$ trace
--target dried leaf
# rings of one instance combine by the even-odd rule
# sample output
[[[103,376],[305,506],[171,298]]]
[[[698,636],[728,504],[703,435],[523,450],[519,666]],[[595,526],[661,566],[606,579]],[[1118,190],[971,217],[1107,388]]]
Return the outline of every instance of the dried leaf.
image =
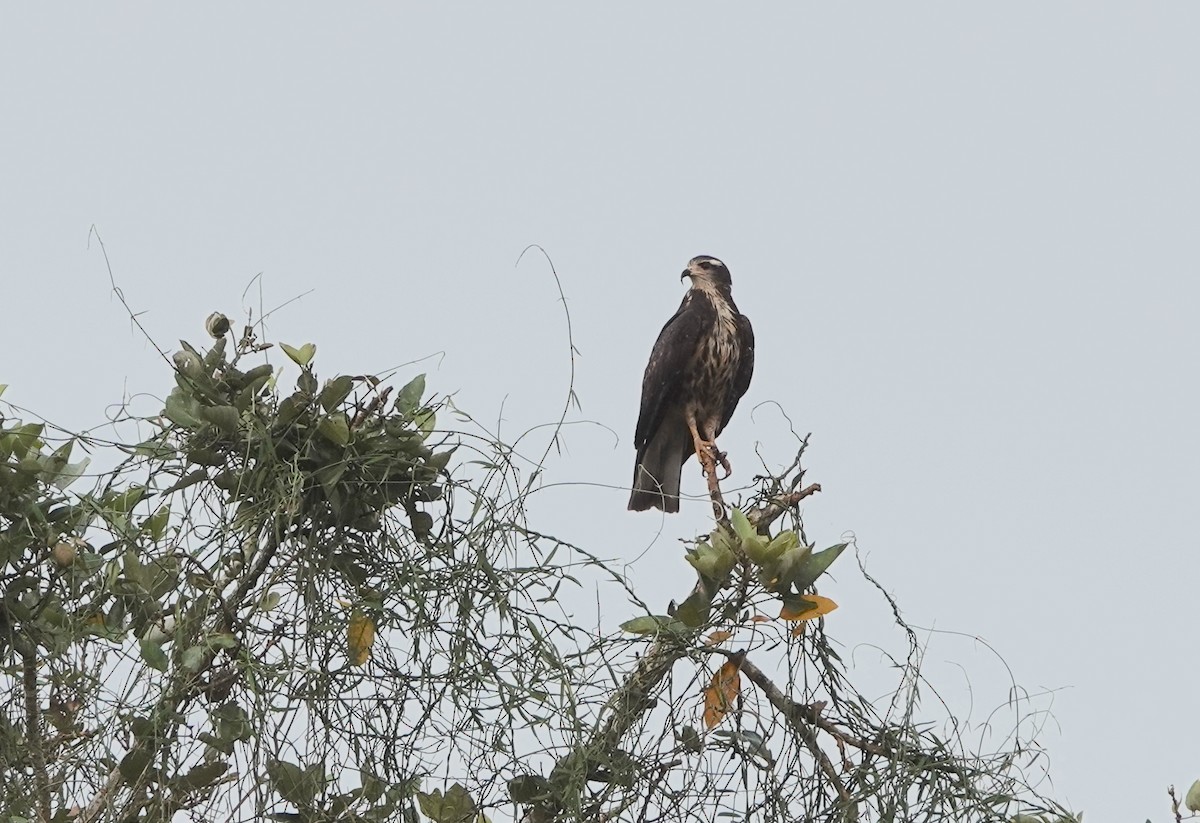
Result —
[[[348,654],[351,665],[362,666],[369,660],[371,648],[375,638],[375,626],[371,618],[361,610],[356,608],[352,613],[349,621],[347,638]]]
[[[829,598],[818,595],[802,595],[792,602],[785,602],[780,614],[780,618],[786,620],[805,621],[815,619],[829,613],[838,608],[838,604]]]
[[[707,637],[706,644],[709,645],[715,645],[723,642],[729,639],[734,635],[731,631],[719,630],[710,633]]]
[[[710,729],[720,723],[732,708],[740,690],[740,673],[738,665],[732,661],[727,661],[721,666],[704,692],[704,700],[705,704],[703,720],[706,728]]]

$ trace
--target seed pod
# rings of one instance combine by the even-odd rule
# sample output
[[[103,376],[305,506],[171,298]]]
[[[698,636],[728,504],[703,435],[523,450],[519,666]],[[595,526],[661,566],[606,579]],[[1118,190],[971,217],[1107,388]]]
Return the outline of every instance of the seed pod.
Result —
[[[215,339],[220,339],[229,331],[231,325],[229,319],[223,314],[219,312],[215,312],[209,315],[205,323],[206,332]]]

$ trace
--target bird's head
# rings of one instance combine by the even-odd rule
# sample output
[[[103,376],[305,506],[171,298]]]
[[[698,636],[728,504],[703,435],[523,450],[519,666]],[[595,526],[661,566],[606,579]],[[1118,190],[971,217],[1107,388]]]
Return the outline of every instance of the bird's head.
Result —
[[[692,258],[689,262],[687,268],[682,272],[681,279],[691,278],[692,288],[717,287],[726,290],[731,288],[731,278],[729,270],[724,263],[717,258],[705,255]]]

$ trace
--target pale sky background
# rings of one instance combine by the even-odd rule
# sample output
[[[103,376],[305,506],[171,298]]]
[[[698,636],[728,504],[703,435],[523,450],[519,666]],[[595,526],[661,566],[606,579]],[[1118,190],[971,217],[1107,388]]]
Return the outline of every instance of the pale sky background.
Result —
[[[537,255],[513,265],[526,244],[541,244],[556,263],[573,317],[581,414],[546,477],[531,517],[598,554],[629,561],[628,574],[651,603],[686,594],[691,575],[676,541],[705,527],[703,502],[670,519],[624,511],[641,374],[652,340],[683,294],[678,274],[689,257],[712,253],[731,267],[735,298],[758,332],[758,373],[722,443],[743,482],[755,471],[755,442],[774,465],[791,457],[781,403],[800,432],[813,431],[809,476],[826,490],[805,506],[809,536],[824,546],[853,531],[869,566],[915,625],[962,633],[929,635],[928,672],[953,700],[972,700],[975,722],[1006,697],[1009,673],[973,636],[987,641],[1029,691],[1053,690],[1052,719],[1035,741],[1049,752],[1052,795],[1098,822],[1168,820],[1165,786],[1198,778],[1195,649],[1200,484],[1196,370],[1200,205],[1200,4],[1011,2],[1000,4],[486,4],[230,5],[4,4],[0,10],[0,383],[12,384],[4,397],[70,427],[95,426],[123,393],[165,395],[172,379],[115,301],[90,226],[101,231],[123,293],[159,342],[203,341],[202,318],[219,308],[237,319],[258,302],[257,273],[267,308],[312,291],[270,318],[275,340],[317,343],[320,373],[382,371],[428,355],[429,386],[487,421],[503,415],[508,436],[558,417],[568,380],[565,325],[552,278]],[[821,590],[841,602],[827,629],[856,659],[888,632],[886,609],[857,582],[850,559]],[[702,492],[698,469],[688,465],[684,491]]]

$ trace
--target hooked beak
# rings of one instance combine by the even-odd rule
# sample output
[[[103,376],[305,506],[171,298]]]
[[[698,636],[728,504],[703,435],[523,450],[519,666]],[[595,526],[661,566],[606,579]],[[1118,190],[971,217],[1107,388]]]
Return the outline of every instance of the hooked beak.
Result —
[[[680,279],[682,281],[691,275],[690,269],[685,269],[682,273]]]

